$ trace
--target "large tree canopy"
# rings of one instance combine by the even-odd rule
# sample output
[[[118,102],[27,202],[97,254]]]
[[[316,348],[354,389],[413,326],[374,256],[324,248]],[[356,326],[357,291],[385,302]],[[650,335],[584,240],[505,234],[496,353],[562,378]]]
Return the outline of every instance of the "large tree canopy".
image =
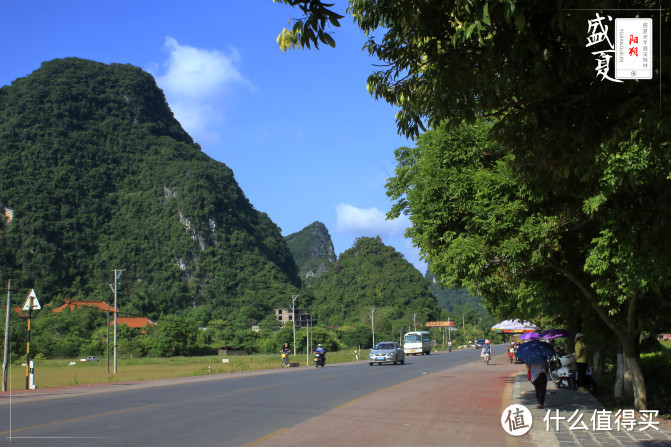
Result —
[[[515,153],[518,166],[531,170],[543,180],[575,176],[584,182],[598,175],[592,168],[595,153],[600,152],[604,143],[615,145],[636,130],[643,131],[654,146],[669,140],[671,118],[663,112],[669,110],[669,46],[664,46],[662,35],[671,27],[671,10],[660,10],[661,2],[642,0],[619,1],[605,0],[590,2],[588,11],[580,0],[541,2],[531,0],[446,0],[418,2],[414,0],[350,0],[348,11],[368,38],[367,50],[382,62],[382,68],[369,76],[368,87],[372,95],[400,107],[397,119],[399,132],[407,136],[418,136],[420,131],[446,120],[453,124],[483,116],[499,117],[495,130],[498,140]],[[594,19],[597,12],[614,18],[638,16],[653,18],[653,80],[614,83],[597,76],[594,47],[586,47],[590,30],[588,20]],[[315,28],[311,33],[292,34],[292,43],[299,46],[316,44],[329,26],[338,26],[337,20],[324,21],[334,13],[327,8],[333,6],[314,0],[276,0],[301,7],[307,15],[296,22]]]
[[[638,363],[637,342],[640,331],[656,329],[671,314],[668,297],[671,287],[671,244],[665,235],[671,216],[671,184],[667,176],[671,166],[671,157],[658,154],[633,139],[622,143],[618,154],[604,154],[595,168],[599,170],[598,193],[580,190],[562,195],[532,188],[514,171],[515,159],[490,138],[488,122],[448,130],[441,127],[421,135],[415,148],[400,148],[396,153],[398,164],[395,177],[387,183],[388,194],[395,202],[388,217],[395,218],[403,213],[409,216],[413,226],[407,232],[443,283],[449,286],[465,286],[481,295],[489,309],[502,315],[525,309],[529,312],[568,314],[578,308],[596,313],[620,340],[632,378],[637,407],[645,408],[645,388]]]
[[[650,310],[659,307],[668,313],[671,259],[667,234],[671,215],[668,198],[671,188],[669,93],[670,49],[662,44],[671,24],[671,12],[657,0],[591,1],[588,9],[578,0],[540,2],[529,0],[394,0],[349,0],[348,11],[368,38],[366,49],[382,63],[368,79],[369,93],[401,108],[396,117],[399,133],[416,138],[427,127],[453,133],[447,139],[441,134],[420,137],[417,150],[402,149],[397,155],[399,166],[387,189],[396,203],[389,217],[408,214],[414,226],[409,233],[441,280],[448,284],[469,284],[488,296],[492,307],[512,306],[510,297],[543,306],[550,292],[570,288],[617,334],[634,381],[637,408],[645,408],[645,388],[635,349],[640,331],[654,326],[657,318]],[[601,17],[614,40],[614,18],[643,17],[652,18],[652,80],[613,82],[598,72],[598,48],[588,45],[595,32],[590,21]],[[284,3],[309,5],[303,23],[319,27],[320,22],[308,18],[321,12],[322,1],[280,0]],[[474,128],[479,137],[471,140],[458,126],[475,124],[482,119],[491,120],[491,129]],[[293,33],[293,43],[304,46],[320,35]]]

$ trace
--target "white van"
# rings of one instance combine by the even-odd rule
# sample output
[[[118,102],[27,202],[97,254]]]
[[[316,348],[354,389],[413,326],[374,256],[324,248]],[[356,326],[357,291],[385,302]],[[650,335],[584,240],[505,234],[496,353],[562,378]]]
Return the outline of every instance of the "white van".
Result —
[[[431,343],[430,333],[427,331],[413,331],[405,334],[404,339],[404,351],[405,355],[412,355],[423,354],[430,355]]]

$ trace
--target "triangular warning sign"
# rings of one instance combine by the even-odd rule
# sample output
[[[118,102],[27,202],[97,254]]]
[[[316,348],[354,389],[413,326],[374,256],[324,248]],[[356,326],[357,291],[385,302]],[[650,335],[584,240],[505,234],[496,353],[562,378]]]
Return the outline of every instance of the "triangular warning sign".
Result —
[[[24,304],[22,310],[29,310],[32,308],[33,310],[37,310],[41,309],[41,307],[39,302],[34,291],[34,289],[31,289],[31,291],[28,296],[25,303]]]

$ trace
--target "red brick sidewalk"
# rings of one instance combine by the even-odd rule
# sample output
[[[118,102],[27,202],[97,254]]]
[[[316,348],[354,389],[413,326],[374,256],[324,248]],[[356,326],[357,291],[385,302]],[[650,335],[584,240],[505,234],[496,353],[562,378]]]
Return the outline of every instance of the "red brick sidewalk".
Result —
[[[404,383],[382,390],[344,404],[323,415],[317,416],[292,428],[274,433],[252,443],[247,446],[321,446],[449,446],[478,447],[483,446],[510,447],[531,445],[530,437],[526,435],[520,438],[509,436],[503,429],[500,421],[503,409],[512,403],[512,390],[513,376],[519,372],[522,366],[510,364],[506,353],[494,356],[488,367],[478,360],[465,365],[422,376]]]

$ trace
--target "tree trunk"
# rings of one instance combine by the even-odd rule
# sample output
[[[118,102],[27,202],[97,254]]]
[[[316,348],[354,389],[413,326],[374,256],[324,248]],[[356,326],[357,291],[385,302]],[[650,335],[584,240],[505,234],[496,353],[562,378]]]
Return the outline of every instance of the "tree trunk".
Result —
[[[625,400],[624,389],[624,368],[625,370],[624,361],[624,356],[622,352],[618,350],[616,357],[616,377],[614,387],[614,396],[616,400],[621,401]]]
[[[645,381],[640,366],[640,357],[637,351],[639,341],[638,336],[641,329],[638,324],[637,309],[638,298],[636,295],[629,297],[621,306],[626,307],[625,320],[618,323],[611,318],[606,310],[600,306],[599,301],[592,292],[589,285],[579,280],[573,273],[557,264],[551,262],[552,267],[576,285],[582,292],[598,315],[617,336],[622,350],[622,354],[618,353],[618,380],[616,380],[615,395],[633,395],[634,406],[638,410],[647,410],[647,401]],[[620,371],[623,371],[623,378],[622,393],[618,382]],[[620,357],[622,357],[622,368],[620,368]]]
[[[602,376],[603,369],[602,350],[601,345],[595,349],[593,356],[592,371],[592,377],[596,379]]]
[[[629,364],[623,352],[622,357],[622,365],[623,387],[623,400],[628,403],[634,403],[633,382],[633,377],[629,369]]]
[[[633,391],[634,407],[638,410],[647,410],[647,392],[644,377],[640,365],[640,358],[636,353],[636,345],[637,341],[628,337],[623,343],[624,362],[626,369],[625,380],[629,378],[629,384],[631,388],[627,390],[627,384],[624,389],[630,392]]]

